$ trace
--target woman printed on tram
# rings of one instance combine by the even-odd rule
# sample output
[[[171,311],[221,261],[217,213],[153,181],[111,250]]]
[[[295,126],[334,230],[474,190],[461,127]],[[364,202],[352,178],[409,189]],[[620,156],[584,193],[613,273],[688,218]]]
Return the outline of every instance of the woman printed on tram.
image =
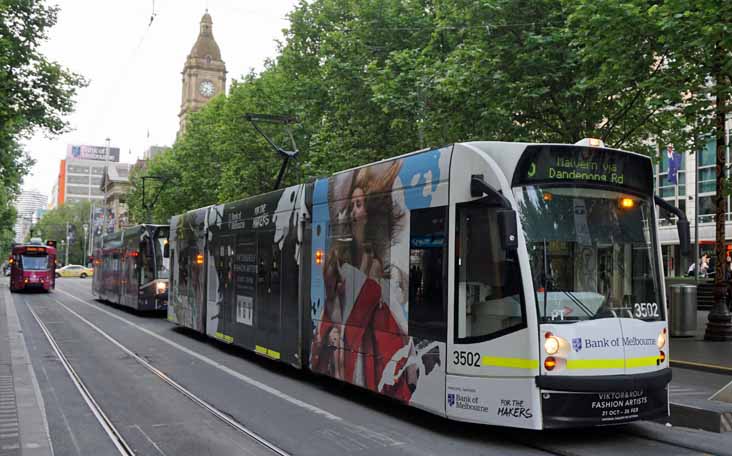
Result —
[[[384,286],[393,276],[397,280],[391,284],[405,290],[406,275],[389,263],[392,244],[401,230],[404,213],[393,200],[392,189],[401,167],[401,161],[394,161],[383,173],[370,168],[362,168],[356,171],[350,191],[350,229],[352,237],[349,262],[365,277],[359,289],[354,291],[354,303],[348,315],[343,336],[347,354],[344,358],[344,373],[347,380],[408,402],[416,385],[417,376],[416,365],[406,363],[416,353],[405,328],[399,325],[399,316],[394,314],[391,305],[398,307],[399,303],[390,303],[389,288]]]
[[[339,219],[348,221],[348,233],[341,233],[343,239],[335,239],[326,259],[323,272],[325,295],[324,311],[313,344],[313,369],[325,373],[335,372],[347,381],[408,402],[416,386],[417,368],[414,362],[408,363],[416,354],[404,324],[400,326],[399,317],[394,315],[389,305],[390,293],[381,286],[388,283],[391,276],[395,277],[400,288],[406,291],[406,275],[388,263],[392,243],[400,231],[403,213],[393,201],[391,191],[401,166],[401,162],[394,162],[383,172],[375,172],[368,168],[356,170],[348,187],[340,189],[347,193],[348,208],[341,208]],[[331,199],[333,205],[341,199],[334,195]],[[346,296],[346,287],[352,292]]]

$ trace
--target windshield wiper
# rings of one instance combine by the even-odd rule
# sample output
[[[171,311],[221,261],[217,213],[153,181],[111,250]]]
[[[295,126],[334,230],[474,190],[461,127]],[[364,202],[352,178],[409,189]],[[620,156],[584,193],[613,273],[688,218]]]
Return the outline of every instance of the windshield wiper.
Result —
[[[590,317],[594,317],[594,315],[587,305],[584,304],[580,299],[576,297],[573,292],[566,290],[556,290],[562,292],[566,295],[584,312]]]

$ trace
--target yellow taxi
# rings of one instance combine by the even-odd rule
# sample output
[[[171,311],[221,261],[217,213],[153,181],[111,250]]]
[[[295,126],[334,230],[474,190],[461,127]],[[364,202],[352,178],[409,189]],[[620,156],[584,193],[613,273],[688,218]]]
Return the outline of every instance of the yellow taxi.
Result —
[[[74,265],[70,264],[56,270],[56,277],[77,277],[84,278],[92,276],[94,271],[92,268],[88,268],[80,265]]]

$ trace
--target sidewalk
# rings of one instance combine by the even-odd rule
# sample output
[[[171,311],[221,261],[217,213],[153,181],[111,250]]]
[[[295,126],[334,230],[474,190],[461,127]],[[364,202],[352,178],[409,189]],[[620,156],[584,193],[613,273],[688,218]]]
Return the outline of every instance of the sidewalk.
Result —
[[[670,337],[670,362],[672,367],[678,367],[708,371],[732,376],[732,341],[724,342],[717,342],[704,340],[708,311],[698,311],[697,330],[693,337]]]
[[[53,454],[45,415],[43,402],[33,370],[14,303],[8,287],[8,279],[3,277],[0,281],[0,455],[47,456]]]

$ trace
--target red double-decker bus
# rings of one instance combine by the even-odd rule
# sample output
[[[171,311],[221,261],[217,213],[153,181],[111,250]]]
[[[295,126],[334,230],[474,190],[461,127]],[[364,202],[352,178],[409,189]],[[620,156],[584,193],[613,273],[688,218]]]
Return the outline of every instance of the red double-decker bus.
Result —
[[[10,288],[11,292],[32,289],[42,290],[47,292],[55,287],[55,276],[56,248],[50,245],[34,245],[17,245],[13,247],[11,255],[8,261],[11,269],[10,276]]]

